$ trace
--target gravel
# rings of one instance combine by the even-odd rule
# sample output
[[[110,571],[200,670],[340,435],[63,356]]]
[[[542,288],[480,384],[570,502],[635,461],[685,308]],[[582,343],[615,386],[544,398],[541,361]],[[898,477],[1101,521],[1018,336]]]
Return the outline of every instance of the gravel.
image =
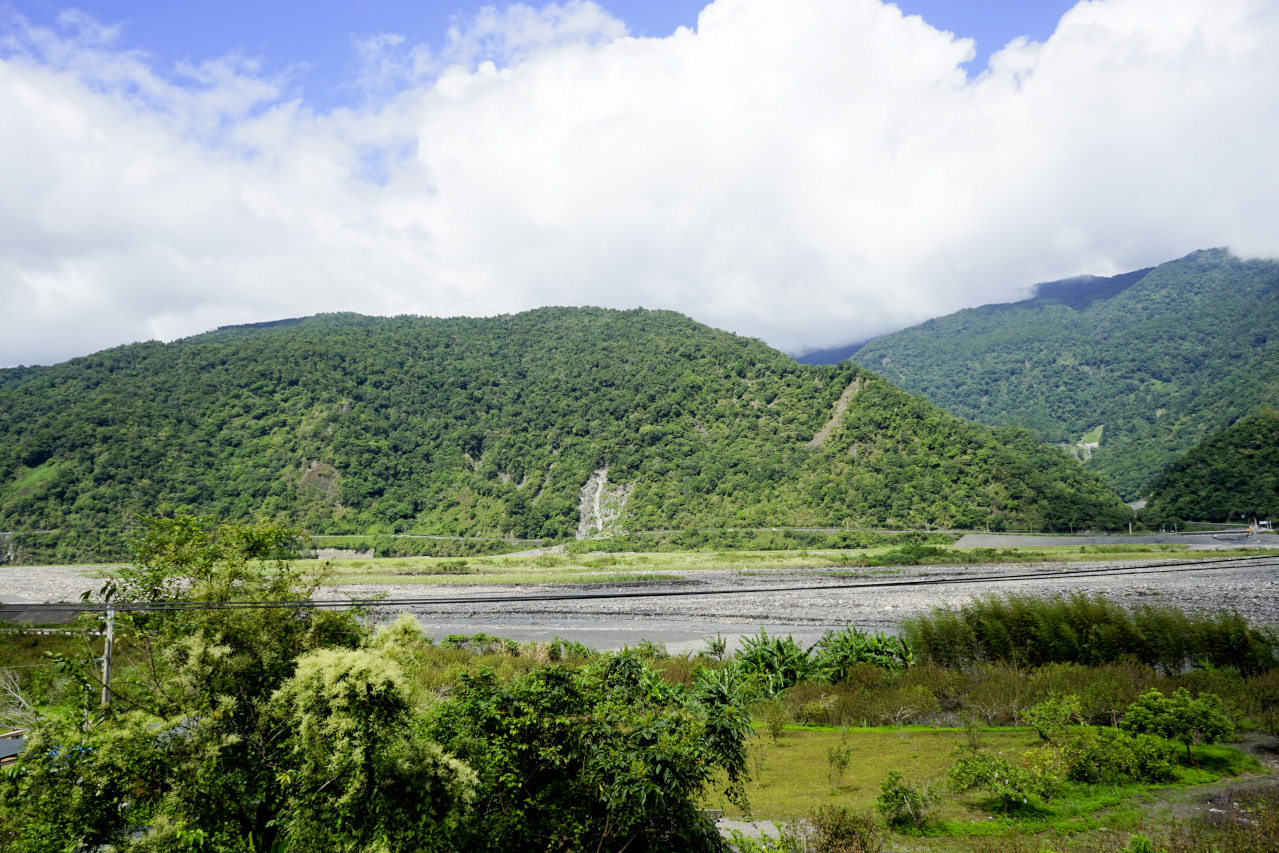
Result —
[[[705,638],[721,632],[733,644],[762,625],[771,633],[793,633],[797,640],[812,642],[827,628],[852,624],[862,629],[894,631],[904,619],[947,605],[960,605],[977,595],[1013,593],[1044,595],[1080,592],[1129,604],[1156,603],[1191,609],[1233,608],[1253,623],[1279,624],[1279,559],[1278,555],[1239,565],[1166,560],[1184,569],[1174,573],[1074,575],[1081,570],[1121,570],[1150,565],[1154,561],[1121,561],[913,567],[884,571],[812,569],[690,571],[680,581],[582,585],[498,586],[395,584],[351,584],[328,589],[323,597],[450,598],[484,596],[507,598],[546,592],[666,591],[699,593],[681,596],[526,602],[449,603],[377,608],[378,618],[391,619],[403,609],[416,615],[431,635],[488,633],[524,640],[544,640],[557,636],[605,649],[636,644],[642,639],[665,643],[670,652],[702,648]],[[101,587],[102,578],[84,577],[99,567],[48,566],[44,567],[0,567],[0,602],[76,601],[82,592]],[[936,585],[856,589],[849,585],[881,582],[954,580]]]

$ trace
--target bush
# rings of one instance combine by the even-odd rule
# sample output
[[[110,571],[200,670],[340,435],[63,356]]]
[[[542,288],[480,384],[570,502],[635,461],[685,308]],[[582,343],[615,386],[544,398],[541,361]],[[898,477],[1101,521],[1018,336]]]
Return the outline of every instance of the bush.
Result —
[[[928,820],[927,812],[941,800],[939,796],[928,784],[907,782],[899,771],[891,771],[880,787],[882,791],[876,801],[876,807],[891,826],[912,826],[916,828],[922,828]]]
[[[885,840],[882,826],[873,813],[868,811],[855,811],[845,806],[823,806],[809,816],[808,821],[812,829],[808,847],[811,853],[881,853]]]
[[[1079,717],[1081,712],[1081,704],[1078,696],[1070,695],[1053,695],[1028,709],[1022,717],[1024,722],[1035,729],[1042,740],[1050,742],[1054,733],[1067,727],[1071,721]]]
[[[758,682],[766,693],[775,694],[801,681],[821,678],[820,666],[817,661],[789,635],[784,638],[768,636],[762,626],[758,636],[742,638],[742,647],[735,659],[743,672]]]
[[[982,747],[982,749],[961,749],[961,756],[948,773],[948,785],[953,792],[960,792],[975,789],[984,790],[999,798],[1005,811],[1018,805],[1027,805],[1031,795],[1050,799],[1061,781],[1060,770],[1051,762],[1033,760],[1034,756],[1028,756],[1019,762],[1013,762]]]
[[[1070,780],[1085,783],[1112,782],[1130,779],[1146,783],[1172,782],[1176,777],[1176,747],[1168,741],[1147,734],[1136,734],[1114,729],[1100,729],[1095,732],[1084,732],[1064,747],[1064,757],[1067,768],[1067,775]]]
[[[828,680],[835,684],[843,680],[849,667],[863,662],[891,670],[908,668],[914,661],[913,652],[908,641],[900,637],[889,637],[880,632],[871,634],[847,625],[842,631],[829,630],[825,632],[814,648],[818,651],[818,663]]]
[[[1053,663],[1078,663],[1088,665],[1134,659],[1169,674],[1179,673],[1189,664],[1207,665],[1219,669],[1232,667],[1247,676],[1279,667],[1279,636],[1251,625],[1235,611],[1189,613],[1170,607],[1144,605],[1130,611],[1106,599],[1078,593],[1070,596],[1036,597],[1015,595],[982,597],[957,609],[936,609],[930,615],[906,621],[904,627],[918,657],[951,667],[986,661],[1008,661],[1035,666]]]
[[[634,654],[620,654],[577,669],[551,665],[503,683],[485,671],[461,679],[452,697],[431,709],[427,731],[443,748],[465,760],[480,776],[475,807],[452,841],[465,850],[542,851],[549,849],[617,849],[634,841],[634,849],[721,850],[723,845],[713,825],[696,808],[709,787],[727,782],[729,799],[745,808],[743,785],[746,775],[748,719],[729,694],[708,681],[701,702],[667,685]]]
[[[1157,734],[1165,738],[1182,741],[1186,747],[1187,757],[1191,758],[1191,744],[1199,742],[1213,743],[1232,734],[1234,726],[1226,714],[1222,700],[1215,694],[1204,693],[1194,700],[1185,688],[1178,688],[1171,697],[1166,697],[1158,690],[1150,690],[1130,706],[1120,726],[1126,730],[1141,733]]]

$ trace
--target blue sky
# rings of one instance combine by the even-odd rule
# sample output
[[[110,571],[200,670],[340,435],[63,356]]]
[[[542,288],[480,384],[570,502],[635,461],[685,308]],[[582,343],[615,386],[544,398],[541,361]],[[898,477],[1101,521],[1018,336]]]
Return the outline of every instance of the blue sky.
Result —
[[[484,6],[503,6],[511,4],[468,0],[409,2],[402,0],[311,0],[307,2],[167,0],[19,0],[4,4],[36,24],[55,26],[60,13],[71,7],[87,13],[105,25],[120,24],[119,47],[148,51],[162,68],[181,62],[198,63],[235,52],[259,61],[268,73],[293,69],[294,92],[321,109],[348,103],[359,95],[349,83],[356,60],[351,39],[390,32],[404,37],[406,42],[438,48],[446,41],[449,27],[463,24]],[[976,58],[967,66],[971,74],[984,69],[989,54],[1020,35],[1041,42],[1051,34],[1062,14],[1074,4],[1060,0],[901,0],[896,4],[905,14],[917,14],[936,27],[976,41]],[[612,0],[598,4],[624,22],[631,36],[665,37],[681,26],[693,28],[706,3],[695,0]]]
[[[86,0],[71,8],[55,0],[0,1],[0,366],[49,363],[131,341],[182,337],[224,325],[335,311],[475,317],[561,304],[670,309],[793,353],[848,344],[974,305],[1022,299],[1034,283],[1085,273],[1113,275],[1223,245],[1244,256],[1279,257],[1279,51],[1279,5],[1271,0],[1090,0],[1026,3],[967,0],[718,0],[714,3],[563,0],[561,4],[516,6],[341,0],[283,3]]]

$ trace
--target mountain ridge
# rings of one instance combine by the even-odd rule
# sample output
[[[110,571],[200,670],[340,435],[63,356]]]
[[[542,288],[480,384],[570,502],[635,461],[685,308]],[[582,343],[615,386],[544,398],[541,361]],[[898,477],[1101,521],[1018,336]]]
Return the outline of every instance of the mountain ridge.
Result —
[[[1084,279],[1072,294],[1068,281],[1046,283],[1031,299],[967,309],[867,342],[852,358],[900,387],[962,417],[994,425],[1014,424],[1031,430],[1043,441],[1071,446],[1102,426],[1101,443],[1084,465],[1106,477],[1126,500],[1142,497],[1162,468],[1205,438],[1263,406],[1279,404],[1279,384],[1272,377],[1279,360],[1279,261],[1237,258],[1225,249],[1209,249],[1148,269],[1113,277]]]
[[[117,527],[132,513],[204,513],[224,519],[278,517],[320,533],[409,532],[442,535],[572,536],[579,526],[582,489],[603,465],[610,487],[628,487],[624,525],[630,529],[862,523],[905,526],[1012,525],[1055,527],[1121,524],[1122,504],[1100,481],[1024,432],[973,425],[909,396],[860,366],[804,367],[759,341],[712,329],[671,311],[548,308],[490,318],[374,318],[351,314],[316,315],[291,324],[224,328],[177,341],[126,345],[50,367],[0,391],[0,530]],[[820,448],[807,448],[855,381],[860,387]]]

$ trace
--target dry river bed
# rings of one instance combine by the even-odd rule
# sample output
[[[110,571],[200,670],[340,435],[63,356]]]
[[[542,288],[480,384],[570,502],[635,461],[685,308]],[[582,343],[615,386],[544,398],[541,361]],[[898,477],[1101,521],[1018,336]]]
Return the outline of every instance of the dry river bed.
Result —
[[[385,595],[387,602],[376,607],[378,619],[391,619],[404,610],[415,615],[432,636],[484,633],[528,641],[560,637],[604,649],[636,644],[643,639],[664,643],[671,652],[702,649],[706,638],[720,633],[733,643],[763,627],[770,633],[792,633],[798,640],[813,643],[826,629],[851,624],[863,629],[894,631],[904,619],[947,605],[960,605],[977,595],[1010,593],[1044,595],[1080,592],[1129,604],[1154,603],[1189,609],[1233,608],[1253,622],[1279,625],[1279,555],[1239,564],[1170,560],[1148,573],[1131,573],[1156,561],[1123,561],[907,567],[887,570],[781,569],[687,571],[681,580],[581,585],[557,584],[511,586],[356,584],[327,588],[321,596],[360,599]],[[77,601],[83,591],[100,588],[101,578],[85,577],[86,567],[51,566],[45,567],[0,567],[0,602]],[[527,600],[531,595],[593,595],[562,600]],[[429,598],[431,602],[391,606],[392,600]]]

